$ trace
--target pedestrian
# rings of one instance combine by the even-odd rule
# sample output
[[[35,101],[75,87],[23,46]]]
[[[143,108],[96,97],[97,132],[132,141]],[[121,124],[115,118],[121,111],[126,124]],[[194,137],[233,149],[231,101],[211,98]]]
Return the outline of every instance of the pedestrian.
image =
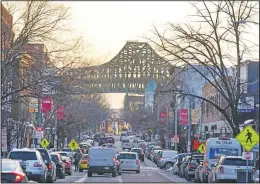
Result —
[[[246,142],[247,144],[249,140],[252,145],[252,138],[251,140],[252,134],[253,133],[249,132],[249,130],[247,130],[247,135],[246,133],[247,138]]]
[[[75,172],[79,170],[78,165],[78,164],[80,160],[80,154],[76,151],[74,155],[75,165]]]

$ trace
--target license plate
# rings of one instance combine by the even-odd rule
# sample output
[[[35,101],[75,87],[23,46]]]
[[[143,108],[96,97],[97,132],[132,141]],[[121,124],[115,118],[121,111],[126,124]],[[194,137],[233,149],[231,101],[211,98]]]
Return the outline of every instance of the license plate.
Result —
[[[105,167],[105,169],[109,169],[109,167]]]

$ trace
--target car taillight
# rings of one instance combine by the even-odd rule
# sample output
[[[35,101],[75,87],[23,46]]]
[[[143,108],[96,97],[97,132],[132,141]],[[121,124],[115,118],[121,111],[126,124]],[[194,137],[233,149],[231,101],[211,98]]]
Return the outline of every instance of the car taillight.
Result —
[[[224,167],[220,166],[219,169],[220,173],[224,173]]]
[[[190,163],[187,165],[188,169],[191,169],[191,164]]]
[[[50,170],[52,170],[52,163],[50,161],[48,168]]]
[[[139,160],[136,160],[136,165],[139,165]]]
[[[14,183],[21,183],[23,181],[24,177],[24,176],[19,173],[15,172],[10,173],[16,176],[15,179]]]
[[[38,163],[34,163],[33,166],[34,167],[42,167],[42,164]]]

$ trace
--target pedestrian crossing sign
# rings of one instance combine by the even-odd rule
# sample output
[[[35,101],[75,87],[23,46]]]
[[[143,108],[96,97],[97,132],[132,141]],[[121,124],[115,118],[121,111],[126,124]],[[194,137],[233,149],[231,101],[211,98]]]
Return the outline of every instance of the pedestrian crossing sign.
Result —
[[[202,154],[205,152],[205,145],[202,143],[201,143],[198,148],[197,150]]]
[[[68,145],[69,148],[73,151],[79,147],[78,143],[74,140],[71,140],[69,144]]]
[[[40,142],[41,147],[45,148],[50,144],[48,140],[44,138],[45,139],[41,139],[43,140]]]
[[[245,127],[236,137],[237,140],[241,145],[247,152],[250,152],[253,148],[259,141],[259,136],[257,132],[253,129],[251,125],[249,125]]]

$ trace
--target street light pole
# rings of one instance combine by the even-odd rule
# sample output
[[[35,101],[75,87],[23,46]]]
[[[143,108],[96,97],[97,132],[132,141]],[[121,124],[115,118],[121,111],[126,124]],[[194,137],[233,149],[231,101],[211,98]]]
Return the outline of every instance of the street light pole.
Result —
[[[189,114],[188,118],[189,116],[188,123],[188,142],[187,147],[188,145],[187,150],[187,152],[190,153],[191,151],[191,106],[190,97],[189,100],[189,112],[188,110]]]
[[[175,93],[174,98],[174,119],[175,129],[174,127],[175,131],[175,136],[179,135],[178,134],[178,130],[176,129],[178,129],[177,120],[177,110],[178,112],[177,107],[178,109],[177,102],[177,96]],[[178,151],[177,145],[176,141],[174,144],[175,150],[176,151]]]

